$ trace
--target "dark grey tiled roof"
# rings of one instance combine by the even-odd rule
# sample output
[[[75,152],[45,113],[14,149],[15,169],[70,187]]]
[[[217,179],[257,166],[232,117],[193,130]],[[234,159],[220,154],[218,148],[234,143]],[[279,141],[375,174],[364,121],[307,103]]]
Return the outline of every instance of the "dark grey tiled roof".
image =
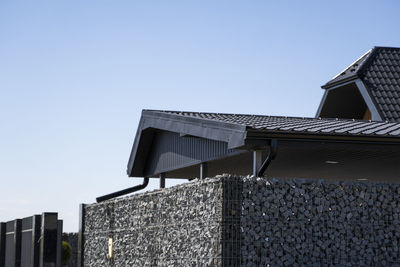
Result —
[[[400,122],[400,48],[384,47],[374,47],[341,73],[335,77],[322,87],[327,88],[358,77],[362,80],[383,120],[394,122]]]
[[[248,127],[249,129],[273,132],[290,133],[319,134],[334,135],[365,136],[400,137],[400,123],[388,122],[377,122],[354,120],[332,119],[311,118],[289,117],[255,115],[237,114],[210,113],[196,112],[174,111],[158,111],[156,110],[152,112],[158,112],[176,115],[186,117],[190,117],[242,125]]]
[[[374,48],[374,53],[370,58],[360,74],[359,74],[374,100],[380,113],[384,120],[400,122],[400,48],[380,48]]]

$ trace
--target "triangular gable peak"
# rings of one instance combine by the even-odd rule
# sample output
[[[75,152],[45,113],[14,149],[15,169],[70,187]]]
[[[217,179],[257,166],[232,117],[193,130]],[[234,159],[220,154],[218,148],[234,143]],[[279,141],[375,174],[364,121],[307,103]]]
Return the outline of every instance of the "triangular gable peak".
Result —
[[[321,87],[326,90],[317,113],[316,117],[329,118],[363,119],[366,120],[383,121],[400,122],[400,48],[380,47],[374,47]]]

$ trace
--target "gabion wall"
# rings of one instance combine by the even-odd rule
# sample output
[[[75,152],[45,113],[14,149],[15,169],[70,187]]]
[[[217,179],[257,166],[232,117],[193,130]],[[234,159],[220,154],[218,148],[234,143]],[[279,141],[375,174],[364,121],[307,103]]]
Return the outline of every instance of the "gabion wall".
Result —
[[[84,267],[91,266],[95,267],[104,266],[209,266],[220,265],[222,246],[220,242],[221,230],[222,200],[223,188],[220,179],[208,179],[203,181],[192,182],[174,187],[101,203],[97,204],[86,205],[84,212]],[[113,259],[107,258],[109,236],[113,238]]]
[[[370,182],[331,182],[319,180],[292,179],[284,180],[249,177],[237,177],[226,175],[215,178],[192,182],[175,187],[102,203],[85,206],[84,243],[84,266],[327,266],[400,266],[400,184],[381,184]],[[108,260],[106,256],[109,236],[114,238],[114,258]]]
[[[244,178],[241,223],[242,244],[241,249],[241,262],[243,266],[371,266],[400,266],[400,184],[379,184],[371,182],[327,182],[315,180],[290,180],[282,181],[274,179],[270,180],[259,178]]]

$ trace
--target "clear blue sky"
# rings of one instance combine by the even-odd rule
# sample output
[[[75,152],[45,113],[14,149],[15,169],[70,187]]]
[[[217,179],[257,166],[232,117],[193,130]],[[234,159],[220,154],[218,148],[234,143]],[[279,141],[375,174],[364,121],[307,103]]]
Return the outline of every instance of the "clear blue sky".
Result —
[[[93,203],[96,197],[142,182],[126,177],[126,166],[142,109],[161,109],[301,116],[313,117],[323,93],[320,86],[373,46],[400,46],[400,5],[398,1],[138,1],[65,0],[54,1],[0,1],[0,222],[47,211],[57,211],[64,222],[64,231],[78,231],[78,203]],[[155,180],[149,188],[154,188],[159,184]]]

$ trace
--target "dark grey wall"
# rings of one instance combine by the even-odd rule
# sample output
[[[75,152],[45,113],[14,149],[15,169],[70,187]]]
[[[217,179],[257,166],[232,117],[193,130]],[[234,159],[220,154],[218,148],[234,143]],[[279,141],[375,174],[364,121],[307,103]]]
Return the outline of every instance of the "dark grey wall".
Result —
[[[154,176],[155,174],[164,173],[173,170],[181,169],[181,168],[195,165],[204,161],[208,161],[239,154],[241,151],[227,148],[228,143],[219,141],[188,136],[181,137],[179,133],[175,133],[166,131],[155,131],[153,141],[144,171],[144,175],[148,177]],[[197,176],[193,176],[191,177],[183,177],[186,178],[193,178]]]
[[[400,185],[368,182],[329,182],[318,180],[292,179],[284,180],[247,177],[237,177],[227,175],[209,179],[102,203],[85,206],[84,259],[85,266],[319,266],[323,265],[342,266],[400,266]],[[114,238],[114,259],[106,259],[108,237]]]

